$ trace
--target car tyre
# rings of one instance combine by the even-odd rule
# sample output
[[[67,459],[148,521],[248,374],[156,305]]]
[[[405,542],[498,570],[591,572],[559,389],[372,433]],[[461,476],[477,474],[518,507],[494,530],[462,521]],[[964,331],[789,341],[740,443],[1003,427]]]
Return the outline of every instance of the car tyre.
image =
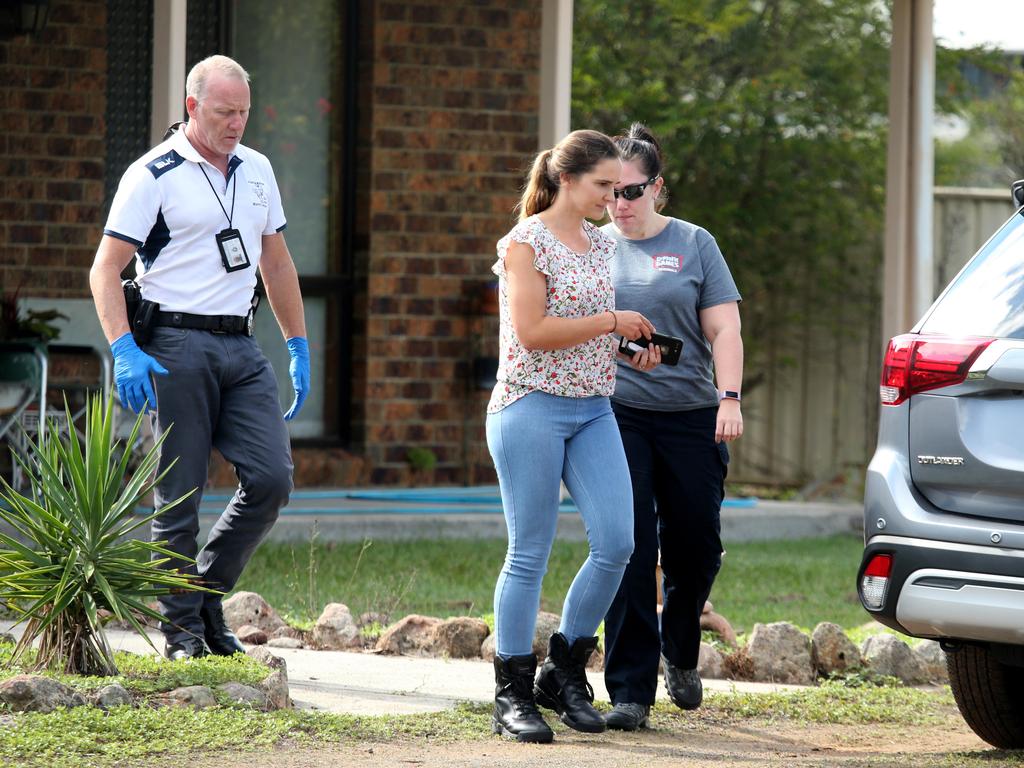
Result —
[[[1005,749],[1018,749],[1024,747],[1024,669],[999,662],[987,648],[973,645],[965,645],[947,655],[947,664],[952,692],[961,714],[971,729],[981,738],[995,747]]]

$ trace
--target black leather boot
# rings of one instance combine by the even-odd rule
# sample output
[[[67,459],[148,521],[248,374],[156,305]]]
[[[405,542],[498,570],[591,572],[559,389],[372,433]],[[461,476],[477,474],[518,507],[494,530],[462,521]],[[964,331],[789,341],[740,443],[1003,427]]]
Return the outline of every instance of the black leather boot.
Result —
[[[225,620],[221,600],[217,598],[204,600],[200,612],[200,616],[204,622],[206,643],[213,655],[222,656],[228,656],[238,653],[246,654],[245,648],[228,626]]]
[[[597,637],[578,637],[570,648],[564,635],[557,632],[550,637],[548,654],[538,674],[534,691],[537,703],[558,713],[563,723],[576,730],[591,733],[603,732],[607,726],[601,714],[591,705],[594,699],[593,690],[586,678],[585,665],[597,646]]]
[[[494,664],[496,682],[493,721],[493,731],[509,738],[523,742],[550,743],[553,738],[553,732],[543,718],[536,706],[533,693],[533,682],[536,669],[536,656],[531,654],[503,659],[495,655]]]

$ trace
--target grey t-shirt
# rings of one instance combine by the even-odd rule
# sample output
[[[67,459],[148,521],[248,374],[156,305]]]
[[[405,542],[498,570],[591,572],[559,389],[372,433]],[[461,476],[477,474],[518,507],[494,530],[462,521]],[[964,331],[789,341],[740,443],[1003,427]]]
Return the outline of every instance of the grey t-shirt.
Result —
[[[707,230],[673,217],[659,235],[643,240],[632,240],[625,237],[610,223],[601,228],[618,242],[618,247],[610,262],[616,308],[638,311],[651,320],[658,332],[684,339],[682,354],[677,366],[662,365],[648,373],[637,371],[625,362],[618,360],[616,387],[612,400],[633,407],[659,411],[678,411],[717,406],[718,396],[712,373],[711,348],[700,327],[699,310],[742,299],[714,238]]]

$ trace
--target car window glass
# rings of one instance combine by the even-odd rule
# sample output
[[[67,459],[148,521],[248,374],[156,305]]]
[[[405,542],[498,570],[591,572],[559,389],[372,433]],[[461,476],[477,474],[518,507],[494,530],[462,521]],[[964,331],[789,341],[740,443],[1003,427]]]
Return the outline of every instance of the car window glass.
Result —
[[[1002,228],[957,277],[952,285],[936,304],[920,329],[924,333],[989,336],[1005,338],[1024,338],[1024,218],[1019,214]]]

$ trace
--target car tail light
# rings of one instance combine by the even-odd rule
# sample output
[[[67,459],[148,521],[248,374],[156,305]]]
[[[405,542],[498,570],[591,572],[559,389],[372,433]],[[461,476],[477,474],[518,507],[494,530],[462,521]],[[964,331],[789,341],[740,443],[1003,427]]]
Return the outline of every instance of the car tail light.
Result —
[[[980,354],[995,339],[978,337],[954,338],[921,336],[916,334],[902,334],[891,339],[886,350],[881,377],[880,396],[883,405],[897,405],[916,393],[963,382],[971,366]]]
[[[882,606],[892,567],[892,556],[888,554],[879,554],[872,557],[867,566],[861,579],[861,592],[862,600],[866,608],[870,610],[879,610]]]

